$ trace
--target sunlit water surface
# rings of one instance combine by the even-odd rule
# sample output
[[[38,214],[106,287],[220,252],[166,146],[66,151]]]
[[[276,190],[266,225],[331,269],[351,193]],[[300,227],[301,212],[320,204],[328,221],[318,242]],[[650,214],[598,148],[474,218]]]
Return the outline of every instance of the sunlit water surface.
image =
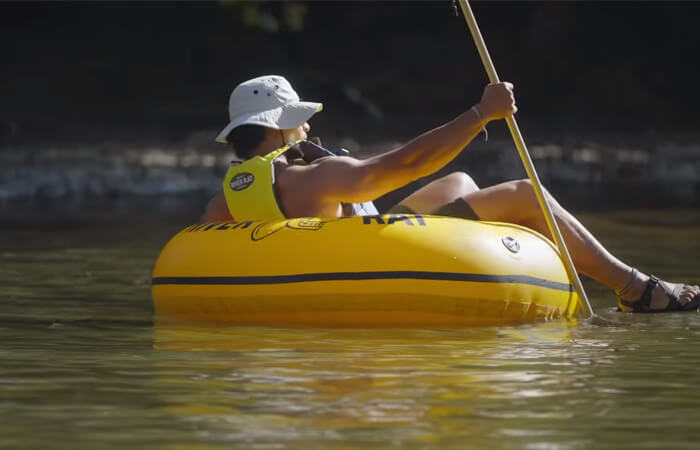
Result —
[[[521,326],[468,329],[300,329],[204,327],[153,320],[150,299],[150,269],[162,245],[187,222],[171,218],[156,220],[152,215],[113,221],[101,220],[54,225],[44,222],[26,226],[5,226],[0,235],[0,448],[139,448],[164,449],[257,448],[515,448],[540,449],[617,448],[700,448],[696,429],[700,416],[700,318],[697,313],[642,315],[615,313],[613,294],[591,282],[585,282],[595,309],[603,320],[573,324],[560,322]],[[688,281],[700,279],[700,214],[694,211],[668,211],[587,215],[581,218],[616,254],[661,276]]]

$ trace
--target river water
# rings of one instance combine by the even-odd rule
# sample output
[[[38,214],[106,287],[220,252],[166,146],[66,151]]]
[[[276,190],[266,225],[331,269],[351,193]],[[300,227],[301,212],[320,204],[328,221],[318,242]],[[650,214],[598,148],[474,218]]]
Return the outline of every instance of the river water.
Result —
[[[196,217],[192,210],[168,215],[159,213],[169,208],[148,206],[58,217],[41,210],[10,221],[6,211],[0,232],[0,449],[53,448],[81,449],[138,448],[160,449],[271,448],[323,449],[374,448],[574,449],[603,448],[700,448],[695,426],[700,420],[700,349],[700,316],[696,313],[631,315],[615,312],[613,294],[588,280],[586,286],[600,320],[577,323],[556,322],[522,326],[467,329],[302,329],[210,327],[154,320],[150,298],[150,272],[156,256],[169,237]],[[583,213],[580,217],[613,251],[639,267],[676,280],[692,281],[700,279],[700,211],[678,210]]]

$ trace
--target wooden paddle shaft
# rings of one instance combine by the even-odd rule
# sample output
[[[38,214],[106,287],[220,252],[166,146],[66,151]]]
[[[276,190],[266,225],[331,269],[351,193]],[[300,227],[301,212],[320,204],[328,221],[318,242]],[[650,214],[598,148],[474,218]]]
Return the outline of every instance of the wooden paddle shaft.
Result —
[[[567,272],[568,276],[581,300],[582,306],[589,317],[594,315],[591,306],[560,231],[548,202],[543,192],[540,181],[533,164],[520,131],[513,115],[509,115],[506,119],[508,126],[537,198],[546,220],[549,229],[559,250],[560,256]],[[479,53],[483,64],[491,83],[499,83],[499,78],[475,19],[474,15],[467,0],[459,0],[462,11]]]

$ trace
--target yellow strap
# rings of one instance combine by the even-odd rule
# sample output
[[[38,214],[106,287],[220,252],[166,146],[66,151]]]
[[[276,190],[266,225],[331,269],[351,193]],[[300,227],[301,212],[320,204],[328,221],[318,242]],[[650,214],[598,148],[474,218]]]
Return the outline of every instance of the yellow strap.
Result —
[[[262,157],[264,159],[268,161],[272,161],[279,156],[288,150],[291,146],[296,145],[304,140],[300,139],[292,143],[287,144],[277,149],[276,149]]]

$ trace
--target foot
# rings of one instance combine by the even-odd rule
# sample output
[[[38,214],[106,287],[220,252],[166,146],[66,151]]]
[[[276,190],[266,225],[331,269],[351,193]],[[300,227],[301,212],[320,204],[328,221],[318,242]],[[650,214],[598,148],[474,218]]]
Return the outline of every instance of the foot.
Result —
[[[696,310],[700,307],[700,287],[662,281],[653,276],[650,277],[637,272],[636,278],[627,292],[617,298],[620,310],[628,312],[658,312],[679,310],[683,311]]]

